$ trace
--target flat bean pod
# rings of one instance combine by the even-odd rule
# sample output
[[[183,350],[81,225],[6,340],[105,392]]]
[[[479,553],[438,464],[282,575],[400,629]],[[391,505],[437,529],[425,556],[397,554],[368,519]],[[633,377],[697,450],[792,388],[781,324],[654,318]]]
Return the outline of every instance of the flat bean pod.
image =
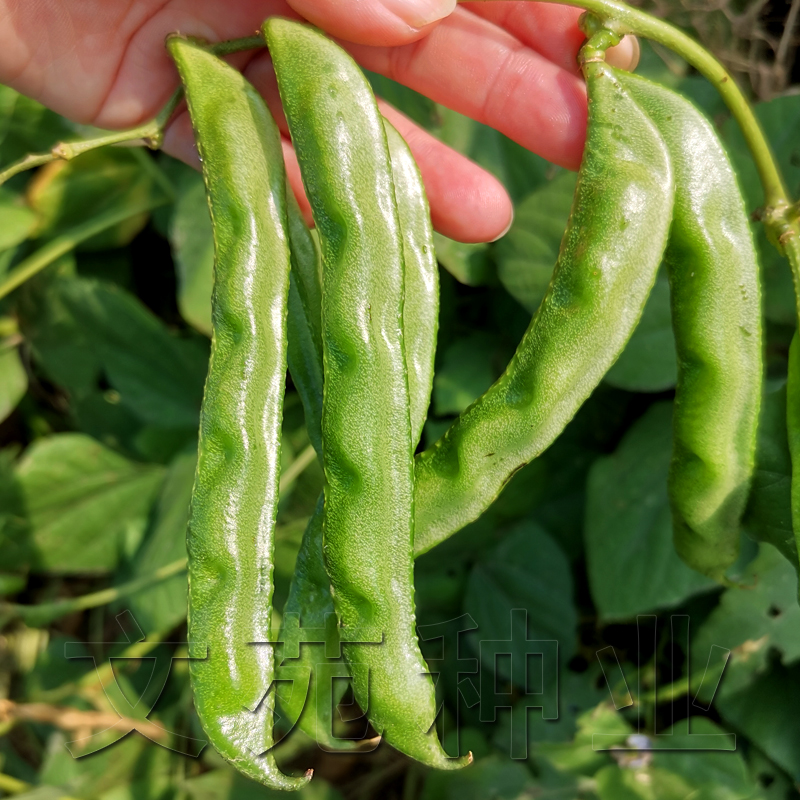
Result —
[[[434,686],[416,640],[413,592],[413,452],[403,334],[403,250],[390,161],[382,119],[366,79],[350,57],[317,31],[297,23],[273,17],[264,24],[292,137],[320,239],[323,261],[322,337],[325,373],[322,421],[323,457],[326,479],[323,537],[325,561],[342,630],[357,636],[384,636],[381,644],[345,644],[343,650],[352,673],[355,696],[378,732],[397,749],[433,767],[452,768],[467,764],[469,759],[449,759],[432,729],[436,711]]]
[[[666,246],[674,195],[673,176],[665,143],[658,131],[605,63],[592,59],[583,65],[590,100],[587,139],[569,221],[549,288],[506,371],[489,390],[461,414],[439,441],[417,457],[415,474],[416,554],[422,554],[483,513],[518,469],[543,452],[561,432],[623,350],[640,317]]]
[[[423,182],[408,145],[390,123],[384,120],[394,180],[396,201],[402,235],[406,289],[403,316],[410,401],[410,414],[413,445],[418,442],[425,422],[431,393],[438,321],[438,270],[433,241],[433,232]],[[301,544],[284,612],[299,615],[302,627],[323,629],[327,615],[335,612],[323,559],[321,509],[319,505],[309,522]],[[345,740],[332,738],[333,722],[332,705],[317,703],[314,677],[308,698],[289,694],[288,688],[279,692],[281,704],[290,719],[297,720],[300,728],[326,749],[340,749],[352,746]],[[320,663],[330,664],[321,645],[301,646],[298,663],[310,669],[312,676],[318,675]],[[322,376],[320,365],[316,387],[301,393],[307,418],[318,418],[321,408]],[[301,331],[306,317],[296,317],[299,339],[309,354],[304,361],[316,358],[308,342],[318,335],[309,330]],[[290,292],[289,321],[289,364],[292,371],[293,325],[292,296]],[[326,630],[326,638],[335,639],[336,630]],[[346,687],[342,682],[335,682],[342,692]],[[296,256],[293,252],[293,271]]]
[[[742,514],[745,508],[755,462],[756,438],[762,394],[763,370],[759,267],[748,218],[730,161],[710,123],[689,101],[667,88],[637,76],[615,71],[616,76],[658,127],[667,143],[675,175],[676,197],[669,242],[665,256],[671,291],[672,321],[678,360],[678,373],[673,420],[673,454],[669,482],[676,550],[689,566],[719,581],[738,556]]]
[[[261,644],[270,641],[274,533],[280,470],[280,439],[286,366],[286,310],[290,262],[287,231],[285,175],[279,132],[258,92],[234,69],[189,41],[172,37],[168,46],[182,79],[201,158],[214,231],[215,266],[212,349],[201,414],[198,457],[187,542],[189,561],[189,636],[194,645],[207,646],[207,659],[189,662],[196,712],[214,747],[242,773],[274,789],[298,789],[311,777],[292,778],[280,772],[271,753],[274,691],[264,699],[274,677],[272,646]]]

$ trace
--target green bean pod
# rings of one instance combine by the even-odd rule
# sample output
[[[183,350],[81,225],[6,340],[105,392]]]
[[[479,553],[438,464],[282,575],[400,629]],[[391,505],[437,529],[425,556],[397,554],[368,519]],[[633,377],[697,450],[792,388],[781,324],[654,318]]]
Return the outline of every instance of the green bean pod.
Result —
[[[415,553],[422,554],[483,513],[516,471],[538,456],[553,442],[619,356],[637,324],[654,281],[667,241],[674,195],[673,175],[665,144],[659,132],[604,62],[590,59],[583,65],[589,100],[587,139],[571,212],[550,286],[504,374],[471,406],[462,413],[438,442],[417,457],[415,477],[416,530]]]
[[[171,38],[168,47],[181,76],[203,166],[215,241],[212,348],[200,422],[199,449],[187,542],[189,561],[189,639],[196,645],[207,646],[207,658],[189,662],[196,712],[213,746],[239,771],[271,788],[291,790],[301,788],[311,776],[289,777],[280,772],[271,753],[274,691],[263,700],[274,678],[272,649],[270,640],[274,533],[280,469],[280,437],[286,365],[286,313],[290,260],[287,233],[285,178],[279,132],[259,94],[236,70],[187,40]]]
[[[432,386],[438,322],[438,272],[428,205],[421,176],[408,146],[391,124],[384,120],[391,162],[403,246],[406,290],[403,309],[404,339],[409,386],[412,445],[418,443],[426,419]],[[301,544],[284,612],[299,614],[301,626],[322,629],[327,615],[335,612],[323,559],[321,509],[319,505],[309,522]],[[297,719],[299,728],[327,749],[348,749],[355,744],[330,736],[333,729],[332,706],[321,707],[317,701],[315,683],[317,678],[313,678],[308,698],[290,694],[288,686],[282,686],[279,695],[282,706],[291,720]],[[322,645],[303,645],[300,649],[299,663],[310,669],[313,677],[318,673],[317,664],[328,663]],[[322,392],[322,378],[320,366],[318,382],[312,390],[301,391],[307,419],[319,418]],[[314,360],[316,351],[307,342],[319,335],[310,330],[310,321],[306,331],[298,330],[298,339],[308,353],[306,360]],[[292,296],[290,291],[289,320],[289,339],[290,371],[292,367],[293,326]],[[336,630],[328,630],[325,637],[336,640]],[[334,683],[341,693],[347,688],[342,681]],[[298,329],[304,326],[306,317],[297,317]],[[293,271],[296,256],[293,251]]]
[[[416,640],[413,595],[413,452],[403,334],[403,250],[389,154],[381,116],[364,75],[347,54],[314,29],[276,17],[265,22],[265,33],[277,75],[280,92],[319,235],[323,260],[322,336],[325,373],[322,421],[323,453],[326,481],[323,534],[325,562],[342,631],[362,642],[383,635],[381,644],[344,644],[343,651],[352,673],[355,697],[378,732],[394,747],[432,767],[456,768],[469,762],[446,757],[433,728],[436,709],[434,686]]]
[[[741,525],[755,463],[756,437],[762,395],[763,371],[760,290],[758,260],[742,195],[726,153],[710,123],[689,101],[667,88],[628,73],[614,71],[618,79],[658,127],[667,144],[675,173],[676,195],[670,238],[665,257],[671,289],[672,321],[678,361],[678,373],[673,420],[673,453],[669,481],[676,550],[689,566],[719,581],[738,557]]]
[[[321,294],[319,252],[313,237],[306,225],[291,189],[287,188],[288,227],[291,256],[291,266],[287,324],[288,332],[288,344],[287,355],[289,370],[303,405],[307,430],[312,444],[321,458],[321,421],[323,382],[323,365],[321,331]]]

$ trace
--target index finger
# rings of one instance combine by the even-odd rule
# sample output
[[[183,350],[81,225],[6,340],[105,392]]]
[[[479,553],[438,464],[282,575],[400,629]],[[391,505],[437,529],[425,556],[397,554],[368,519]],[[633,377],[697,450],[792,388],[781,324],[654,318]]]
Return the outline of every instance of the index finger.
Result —
[[[499,130],[524,147],[552,162],[573,169],[578,169],[584,145],[587,111],[585,85],[578,75],[556,64],[495,24],[459,7],[425,38],[412,44],[393,48],[371,47],[341,42],[363,66],[408,86],[457,111]]]

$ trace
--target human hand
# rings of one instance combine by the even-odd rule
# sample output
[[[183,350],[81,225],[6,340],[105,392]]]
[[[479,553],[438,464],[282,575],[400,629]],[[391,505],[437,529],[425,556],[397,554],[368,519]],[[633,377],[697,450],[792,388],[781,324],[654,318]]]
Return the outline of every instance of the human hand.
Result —
[[[303,17],[336,36],[364,67],[394,79],[459,112],[498,129],[523,146],[562,166],[579,167],[586,126],[586,95],[575,57],[584,38],[577,26],[580,9],[535,2],[471,2],[455,7],[455,0],[240,0],[234,4],[211,0],[132,0],[110,3],[99,0],[0,0],[0,80],[76,121],[111,129],[132,127],[154,116],[177,86],[177,75],[164,47],[165,36],[174,31],[215,41],[251,35],[268,15]],[[420,167],[428,194],[434,226],[443,234],[462,241],[488,241],[498,238],[509,227],[513,214],[512,203],[500,183],[488,173],[438,140],[383,102],[382,111],[406,138]],[[264,95],[288,137],[269,56],[265,51],[250,51],[229,58]],[[166,133],[163,150],[190,163],[197,160],[187,113],[178,113]],[[635,40],[625,39],[609,57],[617,66],[634,67],[638,51]],[[284,148],[292,187],[302,194],[296,161],[287,137]]]

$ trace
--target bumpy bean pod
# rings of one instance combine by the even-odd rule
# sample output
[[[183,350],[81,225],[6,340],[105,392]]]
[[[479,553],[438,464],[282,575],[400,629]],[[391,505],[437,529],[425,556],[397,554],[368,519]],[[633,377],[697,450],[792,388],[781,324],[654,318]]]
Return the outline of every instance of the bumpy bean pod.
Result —
[[[419,170],[405,141],[389,122],[384,120],[395,187],[395,193],[403,245],[406,290],[403,309],[404,339],[409,385],[412,444],[417,445],[425,422],[431,393],[438,321],[438,271],[427,199]],[[322,550],[321,506],[317,506],[304,534],[284,611],[284,620],[288,613],[298,614],[303,627],[322,630],[327,616],[334,611]],[[291,694],[288,686],[282,686],[279,694],[282,706],[291,720],[298,719],[298,727],[327,749],[341,749],[350,746],[348,741],[331,737],[333,704],[318,705],[315,686],[320,671],[319,664],[330,664],[321,645],[303,645],[300,650],[298,663],[310,669],[313,677],[309,697],[302,698],[299,693]],[[321,368],[313,373],[319,376],[316,386],[301,392],[307,419],[319,419],[322,391]],[[319,335],[309,330],[301,331],[307,317],[297,317],[298,338],[307,354],[303,361],[314,361],[316,350],[307,342]],[[290,371],[294,336],[292,298],[290,293],[289,319]],[[338,640],[335,629],[328,629],[325,634],[335,645]],[[307,272],[311,263],[310,254],[298,267]],[[342,692],[347,686],[340,681],[333,685]],[[292,269],[296,270],[296,255],[293,251]]]
[[[366,79],[350,57],[314,29],[274,17],[265,24],[266,37],[276,70],[280,92],[320,239],[323,261],[323,299],[322,334],[325,374],[322,426],[326,486],[323,534],[326,565],[342,630],[360,636],[383,635],[382,644],[344,644],[343,651],[352,673],[355,696],[378,732],[397,749],[431,766],[453,769],[468,762],[448,758],[432,729],[435,716],[435,691],[416,638],[413,596],[413,455],[403,334],[403,253],[390,161],[382,119]]]
[[[276,789],[299,789],[311,776],[291,778],[280,772],[271,753],[273,692],[262,702],[274,675],[272,646],[250,643],[270,641],[274,529],[278,498],[281,423],[286,365],[286,309],[290,261],[287,233],[285,179],[279,132],[259,94],[236,70],[188,41],[173,37],[168,45],[182,78],[201,157],[214,230],[215,254],[212,350],[200,421],[199,450],[187,543],[189,559],[189,636],[194,644],[207,647],[207,659],[189,662],[196,710],[207,736],[223,757],[246,775]]]
[[[659,132],[604,62],[590,59],[583,66],[589,97],[589,115],[586,145],[569,221],[549,288],[505,373],[485,394],[461,414],[442,438],[417,458],[415,492],[416,514],[415,552],[423,553],[483,513],[516,471],[538,455],[553,442],[621,353],[640,317],[667,243],[674,193],[673,176],[665,144]]]
[[[614,73],[658,127],[667,143],[675,175],[676,197],[669,242],[665,257],[671,289],[672,320],[678,360],[678,374],[673,421],[673,454],[669,482],[676,550],[689,566],[719,581],[738,557],[741,517],[744,512],[755,461],[756,437],[762,393],[763,371],[759,268],[745,206],[731,164],[709,121],[688,101],[667,88],[623,72]]]

